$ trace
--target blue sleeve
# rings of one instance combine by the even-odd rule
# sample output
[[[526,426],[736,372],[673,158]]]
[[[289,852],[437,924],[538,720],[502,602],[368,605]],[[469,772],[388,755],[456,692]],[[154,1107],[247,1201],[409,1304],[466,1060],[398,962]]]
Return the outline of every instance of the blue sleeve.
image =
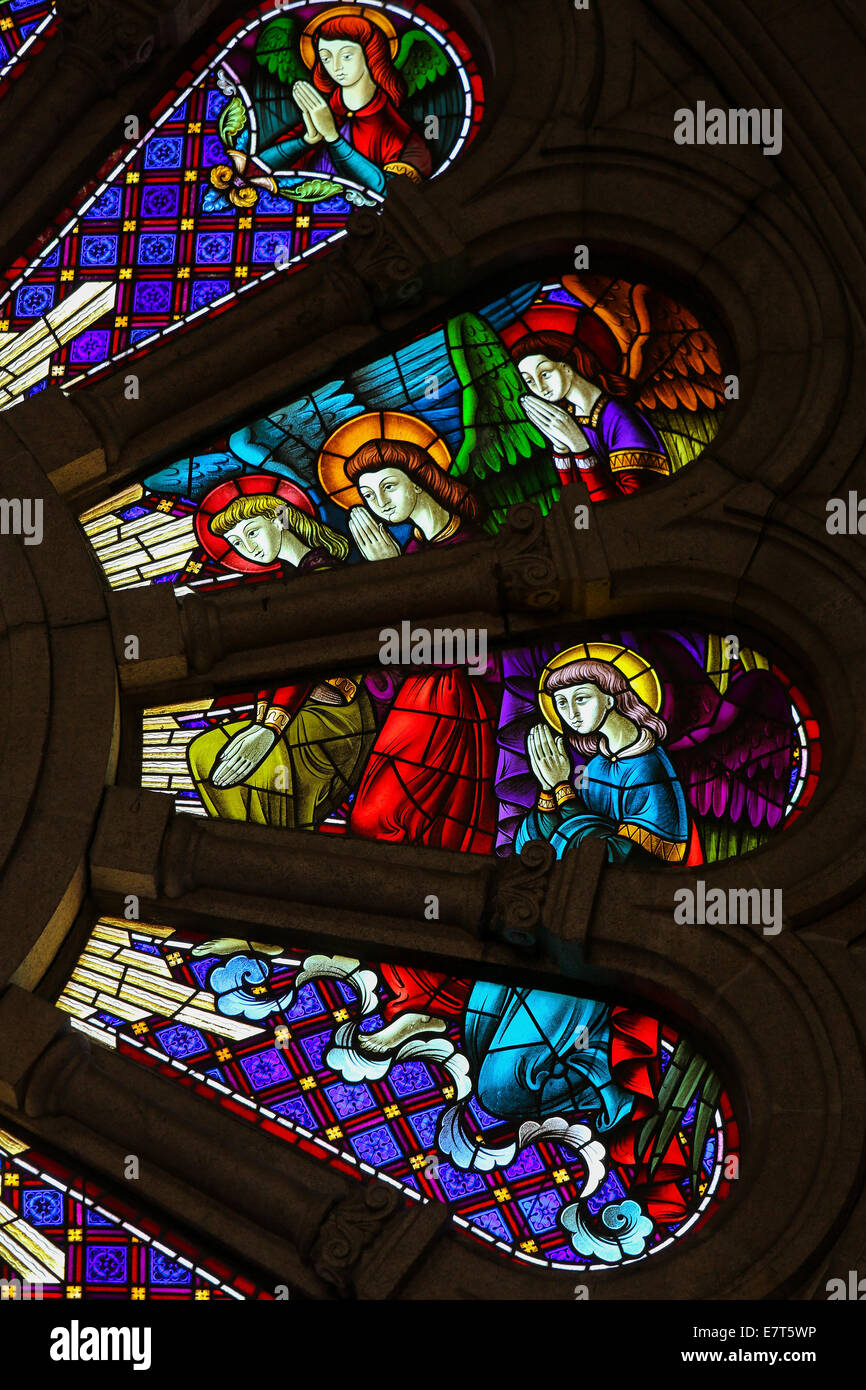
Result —
[[[628,772],[631,782],[624,785],[622,791],[621,822],[645,827],[661,837],[678,841],[685,841],[688,831],[688,819],[683,791],[672,767],[656,753],[645,758],[635,759]]]
[[[317,147],[312,146],[301,136],[293,139],[278,141],[264,150],[257,153],[256,158],[267,165],[272,171],[276,168],[292,168],[294,162],[299,155],[306,154],[312,149]]]
[[[360,153],[341,135],[337,140],[325,146],[337,173],[351,179],[374,192],[380,193],[384,191],[387,182],[385,173],[380,167]]]

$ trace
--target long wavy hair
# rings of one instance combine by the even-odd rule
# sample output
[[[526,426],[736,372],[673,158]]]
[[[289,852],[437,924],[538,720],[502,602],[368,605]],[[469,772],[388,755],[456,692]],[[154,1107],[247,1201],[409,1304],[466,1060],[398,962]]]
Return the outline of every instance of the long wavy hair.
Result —
[[[222,537],[241,522],[261,515],[273,520],[280,518],[284,527],[313,549],[323,549],[339,560],[345,559],[349,552],[349,544],[345,537],[277,495],[264,496],[248,495],[236,498],[210,521],[210,530],[217,536]]]
[[[363,473],[380,471],[388,466],[400,469],[442,506],[469,522],[476,523],[481,519],[482,509],[465,484],[447,474],[433,459],[427,449],[416,444],[405,441],[377,439],[368,442],[355,452],[346,462],[346,476],[355,484]]]
[[[313,82],[318,90],[328,95],[331,106],[341,108],[341,114],[346,114],[338,84],[327,74],[318,53],[319,40],[346,39],[362,46],[371,78],[396,107],[406,98],[407,86],[391,60],[389,40],[379,27],[361,16],[341,15],[328,20],[322,24],[316,35],[317,60],[313,69]]]
[[[633,722],[639,730],[646,730],[653,736],[655,743],[660,743],[667,737],[667,725],[632,690],[627,679],[617,667],[607,661],[592,658],[569,663],[550,672],[545,681],[544,690],[549,694],[580,684],[591,683],[604,693],[613,696],[615,710]],[[563,732],[569,743],[586,757],[593,757],[598,750],[601,734],[578,735],[563,724]]]
[[[585,344],[574,339],[567,334],[556,330],[549,330],[524,336],[511,347],[510,353],[515,366],[526,357],[540,355],[552,361],[566,363],[586,380],[601,387],[605,394],[615,398],[625,398],[631,393],[632,385],[627,378],[604,367],[595,352]]]

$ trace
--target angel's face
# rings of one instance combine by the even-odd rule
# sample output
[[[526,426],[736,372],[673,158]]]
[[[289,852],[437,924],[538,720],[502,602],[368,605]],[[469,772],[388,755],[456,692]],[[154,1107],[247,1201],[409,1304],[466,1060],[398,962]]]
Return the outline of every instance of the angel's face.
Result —
[[[596,685],[587,682],[557,690],[553,697],[555,707],[564,725],[574,732],[583,735],[591,734],[597,730],[614,704],[613,697],[600,690]]]
[[[409,520],[423,490],[403,471],[392,466],[380,471],[363,473],[358,480],[358,489],[362,498],[374,514],[390,524],[398,524]]]
[[[319,57],[326,73],[341,87],[351,87],[367,74],[368,70],[364,50],[361,44],[349,40],[336,38],[330,40],[322,39],[318,47]]]
[[[532,394],[547,401],[556,402],[563,400],[571,388],[575,378],[574,370],[568,363],[552,360],[542,355],[535,354],[524,358],[519,362],[519,370],[524,382]]]
[[[275,517],[259,515],[240,522],[225,533],[225,538],[234,549],[245,558],[263,565],[274,563],[279,554],[283,533],[279,520]]]

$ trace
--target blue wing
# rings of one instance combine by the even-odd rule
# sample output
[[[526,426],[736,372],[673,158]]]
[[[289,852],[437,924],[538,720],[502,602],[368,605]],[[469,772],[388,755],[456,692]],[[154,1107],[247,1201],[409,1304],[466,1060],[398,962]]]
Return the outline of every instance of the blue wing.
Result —
[[[445,325],[339,379],[332,380],[232,433],[226,451],[215,450],[180,460],[145,478],[145,485],[158,493],[177,493],[197,502],[221,480],[254,470],[277,472],[308,488],[316,486],[318,456],[329,435],[343,422],[370,409],[389,409],[419,415],[441,433],[455,457],[463,442],[461,389],[448,348]],[[524,284],[481,310],[481,314],[497,332],[525,311],[539,293],[539,282]]]
[[[462,437],[461,420],[461,391],[449,354],[444,327],[440,328],[388,356],[356,370],[347,380],[366,410],[387,409],[419,415],[445,438],[453,455],[459,449]]]

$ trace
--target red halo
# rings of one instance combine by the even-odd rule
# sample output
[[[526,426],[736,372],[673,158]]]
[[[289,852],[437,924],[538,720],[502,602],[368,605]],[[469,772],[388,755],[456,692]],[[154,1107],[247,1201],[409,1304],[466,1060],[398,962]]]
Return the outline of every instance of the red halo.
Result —
[[[547,304],[532,306],[517,320],[502,331],[500,336],[509,350],[524,337],[540,333],[554,331],[564,334],[593,351],[606,369],[616,371],[621,367],[621,356],[614,336],[602,321],[593,313],[584,309],[561,304]]]
[[[247,559],[234,550],[225,538],[215,535],[210,528],[210,520],[238,497],[253,495],[278,496],[314,518],[317,514],[312,501],[302,489],[287,479],[272,474],[259,473],[242,475],[221,483],[207,494],[196,511],[194,523],[198,541],[207,554],[222,567],[244,573],[278,572],[281,568],[279,560],[267,566]]]

